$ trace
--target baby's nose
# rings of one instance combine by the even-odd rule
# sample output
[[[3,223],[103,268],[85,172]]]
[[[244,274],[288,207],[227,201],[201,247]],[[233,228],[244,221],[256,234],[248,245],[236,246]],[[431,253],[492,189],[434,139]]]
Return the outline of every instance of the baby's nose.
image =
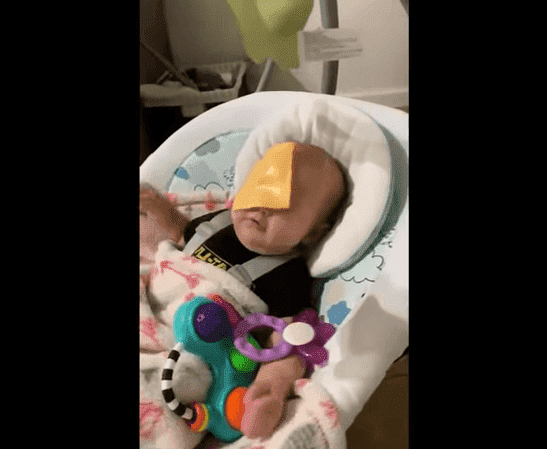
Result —
[[[270,215],[272,212],[272,210],[267,208],[260,207],[257,207],[248,209],[250,212],[258,212],[263,214],[264,215]]]

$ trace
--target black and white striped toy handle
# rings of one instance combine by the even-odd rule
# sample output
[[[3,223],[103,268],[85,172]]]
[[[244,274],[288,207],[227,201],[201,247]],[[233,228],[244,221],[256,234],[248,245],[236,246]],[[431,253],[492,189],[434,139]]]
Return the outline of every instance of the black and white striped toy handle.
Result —
[[[170,410],[187,421],[193,421],[196,416],[195,412],[192,407],[181,404],[175,397],[172,384],[173,378],[174,367],[181,354],[181,350],[183,349],[183,344],[179,342],[175,346],[170,352],[162,372],[161,383],[162,394]]]

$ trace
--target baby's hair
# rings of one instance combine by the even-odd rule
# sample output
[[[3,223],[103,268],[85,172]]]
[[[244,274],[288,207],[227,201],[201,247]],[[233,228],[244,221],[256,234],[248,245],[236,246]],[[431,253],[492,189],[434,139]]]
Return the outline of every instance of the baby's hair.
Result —
[[[323,240],[328,233],[334,228],[340,219],[350,200],[351,186],[351,182],[344,166],[336,159],[329,155],[335,163],[341,173],[342,183],[342,192],[338,199],[337,203],[331,210],[322,224],[322,235],[319,241]],[[312,242],[307,243],[303,241],[297,246],[297,250],[306,258],[309,256],[318,242],[310,243]]]
[[[336,205],[332,210],[325,221],[328,226],[328,232],[335,226],[341,215],[343,210],[345,210],[350,196],[350,189],[349,178],[345,168],[339,161],[333,158],[342,176],[342,194]]]

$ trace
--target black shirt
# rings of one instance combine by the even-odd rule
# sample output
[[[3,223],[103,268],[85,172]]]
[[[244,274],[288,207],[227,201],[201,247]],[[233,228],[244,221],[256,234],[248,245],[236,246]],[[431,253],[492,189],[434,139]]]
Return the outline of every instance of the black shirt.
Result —
[[[312,285],[312,280],[304,258],[295,258],[278,267],[255,280],[253,291],[269,306],[269,314],[278,317],[294,316],[307,307],[311,307]],[[235,265],[244,263],[253,258],[260,255],[245,248],[237,237],[233,224],[218,232],[205,241],[193,254],[200,259],[226,270]],[[210,220],[222,211],[217,211],[194,219],[187,226],[184,233],[185,242],[189,242],[199,224]]]

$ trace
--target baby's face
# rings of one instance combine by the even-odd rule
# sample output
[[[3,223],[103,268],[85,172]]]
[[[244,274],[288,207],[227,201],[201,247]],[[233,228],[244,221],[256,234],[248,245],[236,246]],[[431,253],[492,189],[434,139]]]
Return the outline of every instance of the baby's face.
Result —
[[[250,208],[250,209],[231,210],[231,215],[237,237],[246,248],[261,254],[284,254],[289,252],[305,239],[310,238],[315,234],[342,196],[343,185],[342,176],[337,165],[318,148],[299,143],[294,156],[292,186],[289,209]]]
[[[277,209],[255,208],[236,211],[232,210],[231,214],[236,234],[238,238],[245,247],[260,254],[284,254],[289,252],[299,244],[310,232],[316,221],[313,209],[291,207],[287,209]]]

